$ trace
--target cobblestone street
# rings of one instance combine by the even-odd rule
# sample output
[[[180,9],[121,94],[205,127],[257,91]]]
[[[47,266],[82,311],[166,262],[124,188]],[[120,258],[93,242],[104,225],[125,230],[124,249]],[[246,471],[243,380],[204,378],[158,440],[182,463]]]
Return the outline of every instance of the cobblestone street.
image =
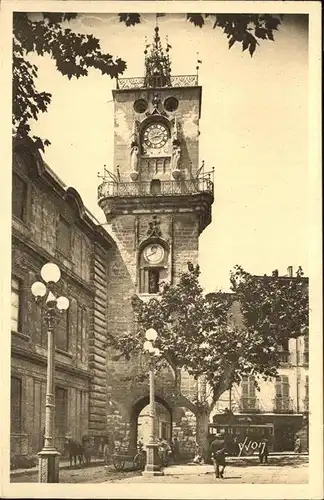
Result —
[[[234,458],[228,460],[228,465],[225,471],[225,476],[224,480],[214,478],[212,466],[206,465],[201,466],[195,465],[182,465],[172,466],[165,469],[165,475],[161,477],[144,478],[139,471],[122,472],[118,472],[111,468],[105,469],[103,465],[79,469],[69,469],[60,471],[60,482],[63,483],[132,483],[190,483],[195,484],[218,483],[227,484],[231,483],[264,484],[268,483],[277,484],[306,484],[308,481],[308,456],[287,456],[283,457],[271,457],[269,465],[259,465],[256,457],[248,460]],[[22,476],[12,478],[11,482],[21,483],[28,482],[37,482],[37,474],[27,474]]]

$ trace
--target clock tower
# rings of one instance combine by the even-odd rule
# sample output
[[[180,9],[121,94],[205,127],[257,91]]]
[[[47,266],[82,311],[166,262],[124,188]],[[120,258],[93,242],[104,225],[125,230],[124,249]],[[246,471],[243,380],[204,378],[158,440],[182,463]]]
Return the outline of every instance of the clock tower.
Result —
[[[111,254],[108,290],[109,312],[108,325],[112,336],[131,331],[135,327],[130,298],[136,293],[143,299],[157,296],[162,281],[175,282],[182,271],[186,270],[188,261],[196,264],[198,260],[198,245],[199,235],[211,221],[211,206],[213,202],[213,183],[212,172],[205,172],[203,164],[199,166],[199,125],[202,90],[198,83],[198,75],[171,75],[170,46],[162,47],[158,26],[156,25],[152,44],[145,48],[145,73],[143,77],[117,79],[117,89],[113,90],[114,110],[114,172],[106,171],[98,188],[98,203],[104,212],[116,245]],[[119,380],[111,363],[109,378]],[[120,391],[119,398],[123,397]]]

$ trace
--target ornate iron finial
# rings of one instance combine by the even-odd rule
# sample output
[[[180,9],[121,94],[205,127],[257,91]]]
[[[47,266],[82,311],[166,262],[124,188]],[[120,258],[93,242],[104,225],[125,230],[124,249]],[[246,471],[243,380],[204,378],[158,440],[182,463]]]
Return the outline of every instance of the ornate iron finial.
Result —
[[[145,55],[145,87],[162,87],[171,86],[171,63],[169,55],[169,49],[172,47],[167,43],[165,51],[162,46],[159,31],[158,24],[155,25],[153,43],[146,46],[144,53]]]

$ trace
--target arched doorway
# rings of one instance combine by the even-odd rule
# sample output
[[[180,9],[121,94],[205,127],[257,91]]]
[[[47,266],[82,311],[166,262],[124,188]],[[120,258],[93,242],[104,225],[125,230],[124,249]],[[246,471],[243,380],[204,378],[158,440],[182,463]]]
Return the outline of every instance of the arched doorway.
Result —
[[[150,423],[149,406],[149,396],[144,396],[138,400],[133,404],[130,419],[130,430],[129,439],[131,448],[136,448],[139,438],[146,444],[149,436]],[[156,412],[156,438],[162,437],[168,440],[172,438],[172,429],[173,415],[172,408],[168,402],[159,396],[155,394]]]

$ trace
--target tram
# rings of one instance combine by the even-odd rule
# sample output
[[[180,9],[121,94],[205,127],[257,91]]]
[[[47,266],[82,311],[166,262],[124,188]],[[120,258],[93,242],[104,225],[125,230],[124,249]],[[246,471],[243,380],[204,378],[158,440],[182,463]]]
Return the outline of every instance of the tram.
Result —
[[[215,435],[221,431],[224,431],[224,440],[226,445],[227,451],[230,456],[250,456],[258,453],[262,439],[266,438],[268,442],[268,449],[270,453],[273,449],[274,437],[274,425],[270,423],[264,424],[239,423],[227,424],[209,424],[209,443],[213,440]]]

